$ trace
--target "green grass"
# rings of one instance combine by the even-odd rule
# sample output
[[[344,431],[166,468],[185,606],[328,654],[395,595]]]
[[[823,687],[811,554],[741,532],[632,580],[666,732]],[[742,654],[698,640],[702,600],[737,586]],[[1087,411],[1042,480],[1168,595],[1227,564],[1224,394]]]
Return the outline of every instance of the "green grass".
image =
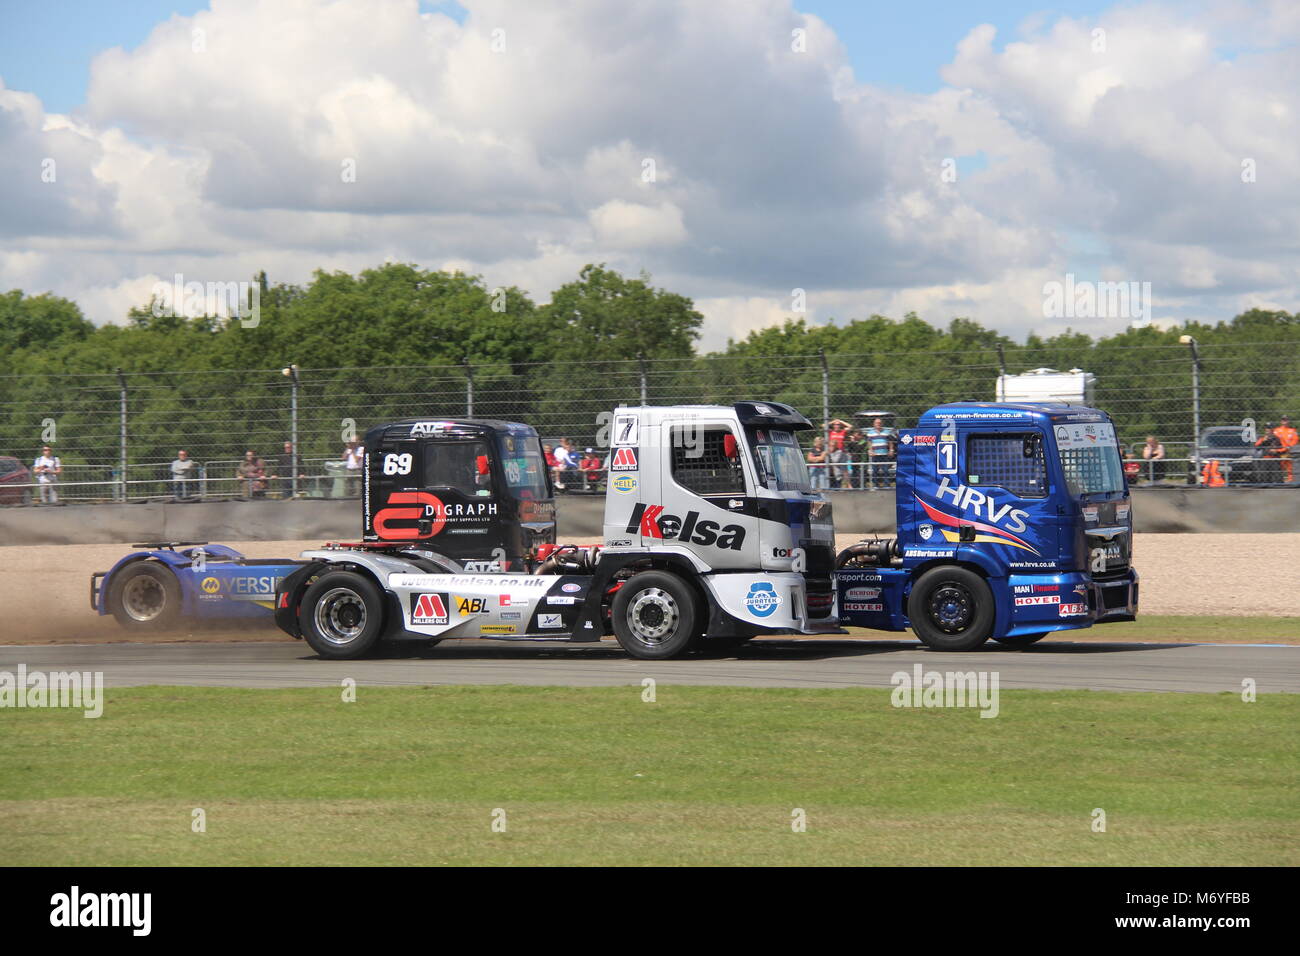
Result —
[[[1300,644],[1300,617],[1177,616],[1173,615],[1149,616],[1140,615],[1136,621],[1101,625],[1086,629],[1059,632],[1044,640],[1067,641],[1182,643],[1271,643]],[[849,628],[850,636],[857,639],[896,639],[900,636],[858,628]]]
[[[1300,864],[1296,726],[1300,725],[1300,695],[1268,695],[1249,705],[1233,695],[1002,691],[1000,717],[982,720],[974,710],[893,709],[888,691],[659,687],[657,703],[642,703],[640,687],[586,689],[501,687],[362,688],[356,703],[342,703],[339,690],[252,690],[164,687],[111,690],[100,720],[61,710],[0,710],[0,864],[892,864]],[[207,833],[191,833],[191,810],[206,810]],[[807,811],[808,832],[791,832],[792,809]],[[1091,832],[1092,809],[1107,811],[1107,833]],[[490,828],[495,807],[506,811],[506,833]]]

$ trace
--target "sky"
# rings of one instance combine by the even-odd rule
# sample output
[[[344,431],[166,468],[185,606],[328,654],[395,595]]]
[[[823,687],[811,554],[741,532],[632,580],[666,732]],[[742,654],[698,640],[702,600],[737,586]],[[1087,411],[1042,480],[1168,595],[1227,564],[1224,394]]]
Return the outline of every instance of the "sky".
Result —
[[[1224,320],[1248,307],[1300,309],[1300,129],[1300,5],[1286,0],[1190,0],[1176,3],[850,2],[843,0],[445,0],[177,0],[0,2],[0,288],[67,295],[96,322],[118,322],[162,280],[234,281],[265,268],[274,281],[306,282],[315,268],[357,270],[393,259],[481,274],[490,285],[520,285],[539,303],[589,261],[603,262],[693,298],[706,318],[703,348],[794,317],[814,322],[914,311],[937,325],[965,315],[1015,337],[1073,329],[1106,335],[1136,321]],[[1059,309],[1055,289],[1123,282],[1139,302]]]

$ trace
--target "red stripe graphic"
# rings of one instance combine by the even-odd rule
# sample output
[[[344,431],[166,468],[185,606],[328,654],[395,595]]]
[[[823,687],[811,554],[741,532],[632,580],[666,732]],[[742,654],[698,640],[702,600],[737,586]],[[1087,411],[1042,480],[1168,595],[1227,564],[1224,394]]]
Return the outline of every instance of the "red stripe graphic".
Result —
[[[978,522],[964,521],[958,517],[941,512],[922,500],[919,496],[915,496],[930,518],[938,523],[955,527],[964,524],[971,526],[978,530],[1009,539],[1038,556],[1039,552],[1022,539],[1009,532],[995,526]]]

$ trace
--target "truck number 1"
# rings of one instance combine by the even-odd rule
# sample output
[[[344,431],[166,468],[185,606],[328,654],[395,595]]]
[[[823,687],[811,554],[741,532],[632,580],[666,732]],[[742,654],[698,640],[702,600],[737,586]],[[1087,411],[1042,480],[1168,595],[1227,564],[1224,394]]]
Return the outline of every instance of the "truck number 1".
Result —
[[[957,442],[945,441],[937,444],[937,474],[955,474],[957,470]]]

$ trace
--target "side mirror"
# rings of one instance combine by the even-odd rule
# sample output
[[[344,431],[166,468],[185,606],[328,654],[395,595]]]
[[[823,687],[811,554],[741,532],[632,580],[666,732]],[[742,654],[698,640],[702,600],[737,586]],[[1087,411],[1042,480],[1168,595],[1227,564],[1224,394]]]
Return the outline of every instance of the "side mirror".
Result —
[[[736,438],[733,434],[728,433],[723,436],[723,452],[725,457],[729,459],[737,458],[738,450]]]
[[[489,466],[488,457],[485,455],[479,455],[476,459],[476,466],[478,475],[484,476],[489,474]]]

